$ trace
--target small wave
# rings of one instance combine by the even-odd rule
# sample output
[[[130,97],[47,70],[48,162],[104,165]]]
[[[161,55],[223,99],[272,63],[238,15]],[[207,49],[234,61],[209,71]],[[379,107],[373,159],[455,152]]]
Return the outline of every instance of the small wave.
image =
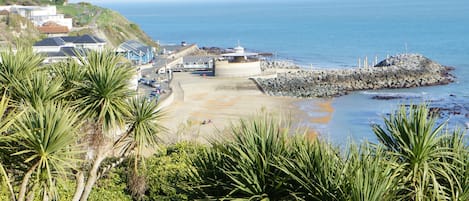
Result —
[[[372,99],[384,100],[401,99],[415,99],[424,98],[426,94],[427,93],[422,93],[402,92],[398,92],[400,93],[392,92],[378,92],[365,91],[361,92],[361,94],[369,96],[371,96]]]
[[[412,98],[421,98],[428,94],[425,92],[418,93],[408,92],[376,92],[368,91],[359,92],[362,93],[360,94],[372,96],[389,97],[395,97]]]

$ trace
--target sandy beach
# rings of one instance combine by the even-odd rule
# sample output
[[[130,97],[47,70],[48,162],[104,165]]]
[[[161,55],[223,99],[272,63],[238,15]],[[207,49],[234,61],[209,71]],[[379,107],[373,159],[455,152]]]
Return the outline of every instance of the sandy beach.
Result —
[[[330,100],[317,99],[312,102],[317,106],[314,112],[318,114],[313,117],[298,108],[298,103],[301,99],[290,97],[274,97],[263,94],[257,87],[254,82],[246,78],[217,78],[209,76],[200,76],[199,74],[183,73],[174,73],[174,77],[171,83],[174,95],[174,100],[169,106],[164,108],[167,116],[164,124],[169,130],[168,134],[162,138],[167,143],[172,143],[180,141],[195,141],[203,143],[207,143],[213,139],[224,139],[222,132],[232,124],[237,122],[241,118],[246,118],[264,112],[291,118],[293,122],[319,123],[323,124],[328,123],[332,115],[333,111]],[[317,132],[311,132],[314,136]]]

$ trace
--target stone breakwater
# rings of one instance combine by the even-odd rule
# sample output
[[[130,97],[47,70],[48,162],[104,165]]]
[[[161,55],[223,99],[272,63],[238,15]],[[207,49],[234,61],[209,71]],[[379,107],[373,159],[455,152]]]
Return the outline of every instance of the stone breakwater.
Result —
[[[310,97],[331,97],[344,95],[351,91],[377,89],[392,88],[406,88],[423,86],[442,85],[450,83],[454,81],[454,76],[450,74],[452,68],[441,65],[419,54],[405,54],[391,57],[379,62],[375,67],[340,69],[302,70],[293,70],[286,73],[278,73],[276,77],[258,77],[253,79],[264,92],[270,95],[277,96]]]
[[[272,69],[299,69],[300,67],[294,63],[290,61],[282,60],[268,61],[270,60],[263,60],[265,61],[261,61],[260,65],[262,71],[266,71]]]

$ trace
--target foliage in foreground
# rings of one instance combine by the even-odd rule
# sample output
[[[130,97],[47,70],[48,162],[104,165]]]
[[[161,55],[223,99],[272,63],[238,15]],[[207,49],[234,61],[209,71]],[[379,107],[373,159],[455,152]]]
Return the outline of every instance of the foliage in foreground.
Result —
[[[352,144],[342,152],[337,148],[322,140],[309,141],[300,134],[296,133],[297,138],[288,134],[289,127],[282,127],[286,124],[267,116],[249,120],[242,120],[239,126],[233,129],[233,140],[228,142],[216,142],[195,157],[192,162],[198,182],[196,198],[211,199],[283,200],[422,200],[466,200],[468,195],[468,150],[464,135],[458,131],[450,132],[444,129],[445,123],[436,125],[436,119],[431,116],[426,105],[411,105],[409,108],[404,106],[386,119],[384,125],[373,125],[373,129],[379,140],[378,144],[365,143],[358,145]]]
[[[96,190],[103,190],[115,196],[115,194],[99,187],[93,189],[101,178],[111,169],[103,166],[103,161],[116,156],[120,158],[134,157],[134,169],[138,168],[143,160],[142,149],[155,146],[157,141],[156,135],[164,131],[160,121],[164,117],[156,102],[149,102],[144,98],[136,96],[129,86],[129,80],[135,72],[121,57],[110,50],[99,52],[90,51],[79,57],[81,66],[73,60],[52,66],[47,65],[41,66],[43,57],[26,48],[19,48],[17,52],[9,51],[0,53],[0,81],[2,96],[0,102],[0,178],[4,186],[8,191],[10,199],[19,201],[39,199],[48,200],[63,200],[86,201]],[[73,188],[73,195],[67,194]]]

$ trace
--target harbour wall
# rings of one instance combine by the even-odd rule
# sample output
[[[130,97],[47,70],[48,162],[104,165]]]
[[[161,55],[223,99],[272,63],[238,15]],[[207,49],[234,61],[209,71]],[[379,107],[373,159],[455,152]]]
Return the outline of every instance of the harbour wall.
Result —
[[[257,77],[253,79],[262,90],[269,95],[278,96],[311,97],[331,97],[344,95],[351,91],[377,89],[392,88],[405,88],[448,84],[454,81],[454,76],[450,74],[451,68],[441,65],[419,54],[405,54],[388,58],[382,61],[373,67],[361,68],[306,70],[293,70],[283,73],[279,73],[274,77]]]

